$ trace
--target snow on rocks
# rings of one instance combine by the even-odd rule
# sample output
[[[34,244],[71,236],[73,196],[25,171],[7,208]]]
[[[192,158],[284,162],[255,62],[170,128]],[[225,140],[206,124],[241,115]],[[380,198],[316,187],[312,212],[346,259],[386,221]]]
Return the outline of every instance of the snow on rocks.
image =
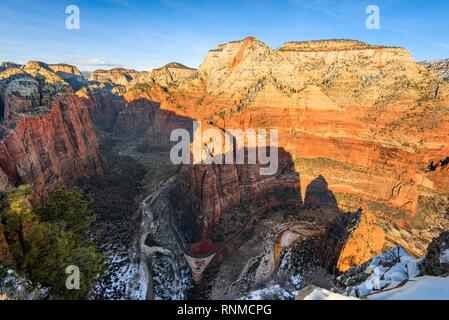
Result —
[[[390,291],[386,291],[371,295],[367,297],[370,300],[449,300],[449,278],[445,277],[438,277],[424,276],[408,282],[403,286]]]
[[[49,297],[49,291],[47,288],[43,288],[39,285],[35,285],[30,281],[22,277],[17,274],[12,270],[7,270],[6,275],[2,278],[0,278],[0,300],[43,300]]]
[[[374,258],[369,262],[346,273],[336,279],[347,288],[343,289],[343,294],[348,296],[365,297],[382,290],[390,290],[402,285],[408,281],[412,280],[421,275],[419,266],[423,261],[423,259],[417,259],[408,255],[403,249],[398,247],[390,250],[381,255]]]
[[[346,300],[360,300],[354,297],[348,296],[329,291],[325,289],[315,287],[315,286],[312,285],[307,287],[300,291],[300,292],[296,298],[296,300],[312,300],[316,301],[329,300],[335,300],[339,301]]]
[[[449,264],[449,249],[448,249],[444,251],[441,255],[439,260],[441,264]]]

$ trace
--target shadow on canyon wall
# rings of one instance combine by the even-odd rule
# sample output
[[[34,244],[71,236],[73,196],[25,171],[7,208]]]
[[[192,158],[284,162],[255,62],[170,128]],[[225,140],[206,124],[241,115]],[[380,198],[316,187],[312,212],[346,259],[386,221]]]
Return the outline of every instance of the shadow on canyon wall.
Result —
[[[269,218],[271,214],[281,209],[287,216],[298,217],[320,211],[322,216],[333,211],[333,216],[322,223],[332,220],[326,226],[326,235],[320,247],[323,266],[332,273],[337,273],[336,266],[341,251],[349,235],[349,227],[356,224],[361,212],[355,213],[341,214],[336,198],[329,188],[325,177],[320,175],[307,185],[303,201],[301,189],[300,173],[296,172],[292,155],[282,148],[277,148],[279,163],[276,174],[263,177],[260,173],[261,164],[198,165],[182,165],[178,173],[180,179],[169,195],[170,209],[174,216],[174,224],[191,254],[204,256],[222,251],[235,250],[240,245],[254,236],[254,225],[258,223],[258,217]],[[178,115],[174,112],[160,109],[159,103],[146,99],[140,99],[127,103],[123,97],[111,93],[106,102],[94,103],[87,101],[93,122],[101,129],[108,132],[119,141],[133,144],[138,153],[149,153],[162,150],[168,151],[173,144],[169,139],[172,130],[181,128],[189,131],[192,138],[192,124],[196,119]],[[117,159],[108,154],[109,168],[112,177],[118,170],[122,174],[109,184],[125,185],[123,180],[135,185],[142,184],[145,175],[142,167],[129,177],[124,176],[128,169],[117,166]],[[104,191],[105,199],[110,199],[112,193],[101,184],[96,185]],[[206,271],[205,279],[214,270],[215,260]],[[126,157],[127,166],[136,161],[131,157]],[[125,199],[131,205],[133,197],[130,193]],[[105,119],[101,115],[105,113],[113,114]],[[136,188],[133,192],[134,197],[140,193]],[[106,144],[106,152],[114,147]],[[245,149],[245,156],[251,150]],[[110,207],[105,212],[109,210],[118,210]],[[123,198],[117,193],[117,199]]]
[[[148,192],[146,188],[149,178],[154,180],[177,171],[176,167],[167,169],[168,173],[159,171],[157,166],[149,166],[134,157],[138,155],[148,155],[155,151],[160,151],[165,155],[169,149],[169,135],[171,127],[191,128],[193,119],[179,116],[169,111],[161,110],[159,103],[146,99],[140,99],[129,103],[121,96],[104,90],[91,92],[90,97],[82,98],[89,111],[92,120],[95,126],[100,143],[100,148],[105,170],[102,175],[80,178],[76,184],[85,191],[86,196],[92,200],[92,208],[98,215],[94,226],[101,244],[114,243],[119,247],[122,243],[128,246],[134,237],[140,223],[140,217],[137,213],[138,204]]]
[[[294,217],[318,212],[324,223],[332,219],[328,227],[332,229],[331,236],[337,238],[329,240],[329,249],[324,248],[326,258],[324,260],[328,268],[332,268],[334,258],[330,259],[329,254],[337,258],[348,236],[347,226],[353,223],[358,214],[339,215],[340,211],[337,201],[324,176],[319,176],[306,187],[305,196],[303,201],[301,188],[300,173],[296,172],[292,155],[281,147],[276,150],[279,160],[277,172],[271,176],[260,175],[261,164],[245,164],[182,165],[179,172],[180,180],[179,187],[173,189],[169,196],[176,227],[192,254],[205,255],[218,251],[237,238],[244,240],[251,237],[251,224],[256,223],[259,215],[269,217],[270,212],[281,210]],[[172,131],[181,128],[188,130],[193,138],[192,124],[196,119],[181,116],[171,111],[161,110],[159,103],[145,99],[139,99],[123,105],[116,118],[115,134],[123,140],[139,140],[137,150],[147,153],[163,149],[168,150],[174,144],[168,140]],[[247,163],[247,154],[252,151],[244,148],[245,163]],[[234,160],[239,150],[234,142]]]
[[[304,204],[305,208],[312,209],[328,208],[332,209],[339,210],[337,200],[335,196],[331,190],[329,190],[327,180],[321,175],[320,175],[310,183],[307,187],[305,195],[305,200]]]

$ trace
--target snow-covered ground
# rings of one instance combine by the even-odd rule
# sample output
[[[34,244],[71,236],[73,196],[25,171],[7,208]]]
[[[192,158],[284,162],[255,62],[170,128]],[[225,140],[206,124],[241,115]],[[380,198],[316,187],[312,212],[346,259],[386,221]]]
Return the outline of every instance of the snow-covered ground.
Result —
[[[417,259],[408,255],[402,248],[395,248],[373,259],[365,267],[353,269],[356,271],[344,274],[337,279],[347,286],[346,289],[339,293],[332,292],[319,288],[315,288],[310,292],[305,294],[304,300],[343,300],[364,298],[370,300],[449,300],[449,277],[442,277],[422,276],[421,272],[419,268],[424,259]],[[446,261],[445,259],[448,252],[444,252],[441,256],[440,260]]]
[[[279,285],[274,285],[258,290],[252,291],[246,296],[241,299],[242,300],[258,301],[265,300],[293,300],[298,293],[297,291],[293,292],[290,292],[286,290]]]
[[[403,287],[368,296],[368,300],[449,300],[449,277],[437,277],[423,276],[425,277],[420,277],[406,283]]]
[[[359,273],[349,278],[345,273],[337,279],[347,287],[344,293],[346,295],[356,297],[365,297],[378,291],[388,290],[393,289],[401,285],[410,280],[414,279],[420,275],[419,265],[423,262],[423,259],[417,259],[409,255],[401,248],[394,248],[379,256],[373,258],[366,268]],[[363,282],[354,284],[354,279],[362,278],[364,274],[367,278]]]
[[[147,288],[145,283],[142,284],[138,261],[136,256],[127,252],[122,252],[109,255],[107,258],[107,266],[101,277],[96,282],[90,294],[90,299],[115,300],[145,300]]]
[[[339,294],[323,289],[319,288],[315,288],[312,292],[305,297],[304,300],[313,300],[317,301],[326,300],[359,300],[359,299],[352,297],[350,297]]]

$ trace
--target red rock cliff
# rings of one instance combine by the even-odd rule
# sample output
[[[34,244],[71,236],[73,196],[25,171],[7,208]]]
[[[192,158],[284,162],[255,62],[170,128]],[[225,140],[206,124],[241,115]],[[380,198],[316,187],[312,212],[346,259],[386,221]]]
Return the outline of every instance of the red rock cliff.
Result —
[[[48,195],[50,191],[63,186],[72,186],[80,176],[102,173],[102,166],[97,137],[87,108],[81,101],[61,79],[44,65],[35,63],[27,66],[21,70],[6,70],[7,74],[0,74],[3,79],[0,86],[7,90],[0,90],[3,102],[8,100],[12,107],[9,111],[8,118],[1,124],[2,136],[0,142],[0,190],[23,184],[31,184],[35,191],[35,199],[38,200]],[[37,73],[41,76],[35,81],[37,94],[30,94],[28,90],[16,91],[7,91],[12,85],[18,87],[14,82],[15,77],[26,77],[34,79]],[[27,108],[18,108],[14,101],[23,101]],[[19,87],[23,88],[21,83]]]

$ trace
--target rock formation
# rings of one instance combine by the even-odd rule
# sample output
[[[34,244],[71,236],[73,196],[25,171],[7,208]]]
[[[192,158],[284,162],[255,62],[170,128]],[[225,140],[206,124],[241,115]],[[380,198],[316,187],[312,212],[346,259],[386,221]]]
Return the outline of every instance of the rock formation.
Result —
[[[74,90],[78,90],[79,89],[83,86],[87,84],[87,81],[81,73],[77,67],[71,65],[65,64],[51,64],[53,65],[49,65],[49,66],[56,74],[62,78],[71,85]]]
[[[302,203],[299,187],[299,176],[294,170],[293,163],[289,155],[280,149],[279,154],[279,168],[277,174],[270,176],[265,176],[260,174],[261,165],[242,165],[238,164],[222,165],[209,165],[203,164],[183,166],[181,171],[182,189],[182,197],[188,209],[184,217],[180,219],[179,224],[182,224],[184,219],[192,219],[192,215],[197,217],[196,225],[201,227],[202,233],[201,237],[202,241],[210,241],[218,245],[240,231],[243,226],[254,216],[274,208],[290,206],[296,211]],[[197,245],[201,248],[201,243]]]
[[[419,63],[429,69],[434,70],[443,80],[448,81],[449,81],[449,59],[444,59],[446,60],[434,61],[424,61]]]
[[[448,105],[449,101],[449,86],[431,70],[415,62],[406,49],[373,45],[351,40],[340,40],[289,42],[277,49],[272,49],[254,37],[242,40],[221,45],[208,53],[203,63],[197,71],[173,63],[155,71],[138,73],[126,70],[93,73],[91,79],[116,85],[117,96],[123,96],[128,106],[117,114],[117,124],[122,137],[139,136],[156,137],[162,130],[154,130],[155,123],[161,128],[175,128],[171,121],[178,117],[197,120],[222,130],[226,129],[277,128],[279,132],[279,146],[290,158],[301,178],[297,190],[302,190],[301,198],[312,201],[314,208],[320,200],[354,213],[365,204],[374,221],[373,230],[384,230],[384,240],[376,244],[376,249],[399,244],[418,255],[423,255],[430,241],[449,225],[446,218],[449,145],[446,138],[449,127]],[[230,166],[203,167],[192,166],[183,170],[184,190],[189,192],[190,206],[203,221],[206,232],[237,204],[247,199],[242,194],[242,186],[248,187],[249,202],[262,195],[259,186],[282,184],[283,180],[274,178],[269,184],[259,182],[252,173]],[[316,197],[312,188],[307,196],[307,187],[320,176],[326,181],[327,194],[324,198]],[[365,248],[368,238],[356,237],[360,243],[352,243],[349,247]],[[176,115],[168,119],[155,121],[160,110]],[[354,261],[362,262],[368,257],[353,257]],[[240,173],[249,175],[243,181]]]
[[[350,235],[340,253],[337,264],[337,268],[340,272],[344,272],[351,268],[359,265],[369,260],[374,256],[381,254],[385,243],[385,237],[383,229],[376,224],[375,217],[373,214],[368,211],[361,212],[360,220],[354,228],[350,231]]]
[[[449,273],[449,232],[445,231],[447,232],[442,233],[439,237],[434,239],[429,246],[424,262],[421,267],[424,274],[434,276],[447,276]]]
[[[2,72],[7,69],[12,68],[16,68],[20,67],[20,65],[12,62],[0,62],[0,72]]]
[[[181,80],[194,77],[196,73],[196,69],[190,68],[178,63],[173,62],[166,65],[162,67],[149,72],[142,72],[137,75],[134,79],[134,84],[153,82],[166,87],[175,83]]]
[[[424,254],[428,243],[449,223],[442,212],[447,194],[446,187],[449,177],[445,160],[449,153],[446,136],[449,128],[447,109],[449,98],[448,85],[433,73],[415,62],[406,49],[369,45],[354,41],[336,40],[320,42],[305,42],[287,43],[275,51],[253,37],[222,45],[210,51],[194,77],[181,80],[162,90],[153,83],[141,92],[133,92],[134,99],[150,96],[165,109],[226,129],[239,128],[279,128],[280,147],[290,154],[301,177],[301,191],[321,174],[338,201],[354,212],[366,201],[377,217],[377,224],[386,231],[386,243],[399,243],[414,253]],[[216,212],[228,207],[226,203],[203,196],[202,213]],[[223,181],[233,171],[222,170],[216,172]],[[441,207],[429,210],[430,204],[441,198]],[[192,173],[192,185],[197,185],[196,175]],[[207,219],[213,221],[217,215],[211,214]]]
[[[97,70],[93,72],[90,76],[89,81],[96,81],[102,83],[106,82],[118,85],[122,85],[124,86],[130,83],[138,73],[138,72],[134,70],[130,70],[122,68],[116,68],[109,70]]]
[[[0,190],[21,184],[29,184],[34,187],[36,200],[42,199],[51,191],[59,187],[75,185],[76,179],[84,175],[102,173],[102,166],[97,137],[87,108],[73,92],[68,84],[48,65],[38,62],[30,62],[20,68],[9,68],[0,74],[0,104],[4,119],[1,125],[0,158]]]

